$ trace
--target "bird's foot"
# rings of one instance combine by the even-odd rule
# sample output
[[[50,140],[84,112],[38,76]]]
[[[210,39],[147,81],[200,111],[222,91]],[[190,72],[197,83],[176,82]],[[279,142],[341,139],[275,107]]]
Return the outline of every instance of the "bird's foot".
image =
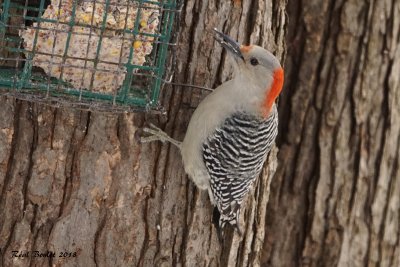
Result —
[[[156,141],[160,141],[164,143],[167,142],[169,142],[177,146],[178,147],[180,147],[181,144],[182,143],[172,138],[166,133],[162,130],[153,124],[151,122],[148,127],[143,128],[143,131],[152,135],[144,137],[142,137],[140,139],[142,143],[144,143]]]

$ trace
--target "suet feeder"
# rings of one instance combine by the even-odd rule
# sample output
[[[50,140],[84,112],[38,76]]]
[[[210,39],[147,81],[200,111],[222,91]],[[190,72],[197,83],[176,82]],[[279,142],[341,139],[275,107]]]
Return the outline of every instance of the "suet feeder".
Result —
[[[115,112],[120,111],[151,110],[160,109],[158,100],[160,89],[164,81],[166,60],[169,47],[176,9],[176,0],[34,0],[4,0],[0,6],[0,94],[14,96],[18,98],[60,106],[69,106],[84,109]]]

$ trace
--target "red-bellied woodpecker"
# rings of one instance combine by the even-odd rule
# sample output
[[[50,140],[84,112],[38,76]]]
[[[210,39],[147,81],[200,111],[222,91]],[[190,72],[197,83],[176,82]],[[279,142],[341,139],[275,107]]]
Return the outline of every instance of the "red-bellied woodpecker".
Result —
[[[278,60],[267,50],[255,45],[241,46],[231,38],[215,29],[217,41],[233,55],[237,66],[235,75],[233,79],[224,83],[217,88],[202,101],[194,112],[190,122],[183,142],[176,141],[153,125],[149,128],[143,129],[153,136],[142,138],[142,142],[158,140],[163,141],[168,141],[180,148],[186,173],[189,175],[198,188],[208,190],[211,202],[217,207],[220,214],[219,225],[222,229],[227,222],[236,227],[240,234],[239,215],[242,202],[260,172],[277,134],[278,116],[275,101],[283,86],[284,72]]]

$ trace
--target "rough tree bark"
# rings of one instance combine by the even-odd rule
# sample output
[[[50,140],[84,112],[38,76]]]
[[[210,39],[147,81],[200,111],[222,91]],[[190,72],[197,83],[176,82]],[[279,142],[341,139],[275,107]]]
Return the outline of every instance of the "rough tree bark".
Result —
[[[400,54],[400,0],[359,1],[355,0],[305,1],[290,0],[288,4],[289,32],[287,37],[286,84],[279,104],[281,123],[277,172],[272,182],[267,214],[266,240],[262,261],[265,266],[400,266]]]
[[[263,178],[259,181],[255,190],[255,197],[249,198],[243,217],[245,226],[243,241],[239,242],[239,237],[232,234],[225,239],[225,247],[221,249],[211,220],[212,210],[206,193],[197,190],[184,173],[180,156],[175,148],[157,143],[142,145],[138,144],[135,133],[146,120],[152,120],[178,139],[182,139],[192,112],[206,92],[195,89],[166,86],[161,100],[168,112],[167,118],[140,114],[108,115],[45,106],[1,97],[0,119],[0,263],[6,266],[258,266],[264,237],[265,212],[269,191],[269,181],[276,165],[275,154],[271,155],[271,164],[265,168]],[[175,82],[214,87],[230,77],[231,71],[220,46],[214,42],[212,28],[216,27],[246,43],[256,43],[268,48],[282,58],[284,52],[285,0],[247,1],[186,0],[179,21],[180,42],[176,49]],[[12,257],[12,251],[35,251],[57,251],[56,258]],[[58,258],[59,252],[78,252],[76,257]]]

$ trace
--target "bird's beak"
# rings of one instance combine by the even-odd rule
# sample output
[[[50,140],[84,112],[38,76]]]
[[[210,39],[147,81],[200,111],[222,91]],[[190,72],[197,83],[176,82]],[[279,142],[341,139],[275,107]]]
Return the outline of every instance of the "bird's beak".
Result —
[[[242,59],[243,61],[244,59],[244,58],[240,49],[240,47],[239,43],[234,40],[229,36],[219,31],[215,28],[214,27],[215,34],[216,32],[215,38],[221,45],[223,47],[233,54],[234,56]]]

